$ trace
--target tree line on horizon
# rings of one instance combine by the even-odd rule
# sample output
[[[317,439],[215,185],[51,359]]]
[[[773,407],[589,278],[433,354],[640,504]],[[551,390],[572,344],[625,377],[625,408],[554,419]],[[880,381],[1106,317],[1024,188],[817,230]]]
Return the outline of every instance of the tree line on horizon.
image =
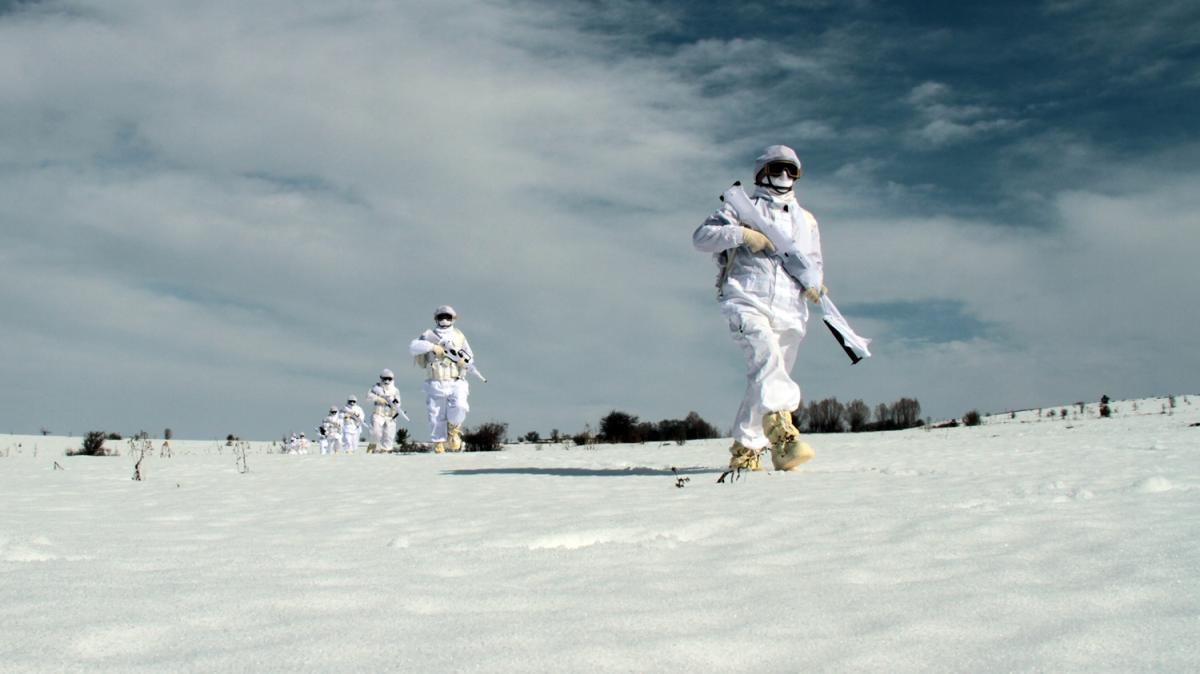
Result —
[[[567,436],[555,428],[547,439],[535,431],[526,433],[519,439],[529,443],[570,441],[578,446],[598,443],[627,444],[673,442],[682,445],[691,440],[711,439],[727,436],[693,410],[683,419],[665,419],[658,422],[642,421],[637,415],[614,409],[600,419],[597,430],[593,430],[589,423],[582,432]],[[892,403],[879,403],[873,410],[860,398],[844,404],[833,397],[803,405],[793,412],[793,418],[798,428],[807,433],[826,433],[900,430],[922,426],[921,407],[917,399],[904,397]]]

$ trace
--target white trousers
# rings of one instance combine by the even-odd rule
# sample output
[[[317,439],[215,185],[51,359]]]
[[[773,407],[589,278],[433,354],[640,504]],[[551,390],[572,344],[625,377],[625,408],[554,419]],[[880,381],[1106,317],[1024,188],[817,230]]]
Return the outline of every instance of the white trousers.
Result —
[[[396,422],[392,415],[390,409],[385,408],[384,413],[374,413],[371,420],[370,441],[378,446],[383,451],[391,451],[394,441],[396,433]]]
[[[732,304],[723,306],[734,339],[743,352],[747,366],[747,387],[735,421],[733,431],[734,440],[749,448],[759,450],[770,444],[762,428],[762,419],[765,414],[777,411],[793,411],[801,404],[801,388],[791,377],[790,372],[795,363],[799,346],[805,335],[804,324],[773,325],[771,319],[760,311],[749,306]]]
[[[322,455],[338,452],[339,438],[335,435],[327,435],[320,438],[320,451]]]
[[[445,381],[427,380],[423,386],[426,397],[426,405],[430,428],[431,442],[444,442],[447,438],[447,424],[462,425],[469,410],[468,400],[469,386],[465,379],[454,379]]]
[[[342,441],[342,450],[348,453],[353,453],[357,447],[361,432],[359,425],[346,423],[343,428]]]

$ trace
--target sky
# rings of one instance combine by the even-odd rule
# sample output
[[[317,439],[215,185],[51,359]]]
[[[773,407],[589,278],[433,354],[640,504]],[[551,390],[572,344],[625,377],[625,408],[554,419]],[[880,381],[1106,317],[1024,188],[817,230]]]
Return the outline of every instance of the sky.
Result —
[[[1087,400],[1196,392],[1199,289],[1193,263],[1200,243],[1200,8],[1187,1],[903,2],[799,0],[756,3],[517,1],[378,2],[374,1],[0,1],[0,432],[95,431],[268,439],[315,427],[330,405],[365,393],[383,367],[394,369],[415,437],[425,437],[421,377],[406,351],[440,304],[453,304],[489,384],[473,383],[469,424],[504,421],[512,434],[580,431],[614,408],[654,421],[696,412],[722,429],[730,427],[745,385],[743,363],[715,304],[715,263],[689,239],[732,181],[752,182],[753,158],[768,144],[792,145],[806,166],[797,197],[820,221],[829,293],[859,333],[873,338],[873,358],[854,367],[815,320],[794,373],[807,400],[861,398],[870,405],[915,396],[933,419]]]

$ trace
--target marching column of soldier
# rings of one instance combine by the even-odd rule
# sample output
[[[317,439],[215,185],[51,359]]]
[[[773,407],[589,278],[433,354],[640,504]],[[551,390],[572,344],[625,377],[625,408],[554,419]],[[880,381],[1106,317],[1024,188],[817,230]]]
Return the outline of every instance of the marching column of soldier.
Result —
[[[461,451],[463,447],[462,430],[469,407],[468,400],[470,388],[467,378],[468,374],[487,382],[474,363],[474,353],[465,335],[457,326],[458,314],[452,306],[442,304],[434,312],[434,327],[421,333],[408,345],[415,364],[425,371],[424,390],[431,448],[434,452]],[[394,448],[398,419],[410,420],[403,408],[393,370],[385,368],[380,372],[379,379],[368,391],[366,400],[374,405],[369,420],[355,395],[349,395],[343,406],[332,405],[318,427],[320,454],[355,453],[365,431],[368,437],[366,453],[391,452]],[[285,442],[285,452],[293,454],[308,453],[305,433],[293,434]]]
[[[721,196],[724,203],[692,232],[693,248],[712,255],[718,268],[717,303],[744,358],[747,375],[744,395],[735,417],[729,467],[733,470],[764,470],[759,457],[769,452],[773,469],[787,472],[814,458],[814,449],[802,439],[790,413],[801,404],[801,389],[791,373],[809,321],[809,304],[820,305],[823,319],[854,364],[870,356],[869,340],[854,333],[828,296],[818,220],[797,199],[796,188],[804,169],[794,149],[784,145],[769,145],[754,161],[754,190],[748,195],[738,182]],[[464,334],[456,327],[457,311],[445,304],[434,311],[434,327],[423,332],[408,345],[410,354],[427,375],[423,387],[430,430],[429,439],[433,452],[462,451],[462,427],[469,409],[468,373],[486,382],[474,363],[474,354]],[[332,407],[319,428],[322,453],[355,452],[365,425],[371,431],[367,452],[392,451],[397,416],[405,416],[391,370],[385,369],[367,395],[374,407],[369,426],[355,396],[350,396],[343,408]]]

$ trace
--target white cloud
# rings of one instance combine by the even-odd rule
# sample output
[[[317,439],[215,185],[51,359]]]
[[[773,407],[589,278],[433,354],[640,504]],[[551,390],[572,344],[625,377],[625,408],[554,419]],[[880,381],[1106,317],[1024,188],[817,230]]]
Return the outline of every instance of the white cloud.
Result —
[[[714,141],[761,130],[761,99],[745,95],[764,63],[810,91],[771,133],[811,142],[883,136],[884,130],[842,128],[844,120],[822,113],[820,92],[853,88],[856,49],[870,38],[835,30],[801,52],[758,40],[701,41],[664,56],[646,55],[607,36],[572,28],[587,21],[585,6],[344,2],[174,4],[127,1],[45,3],[0,20],[0,104],[0,224],[4,363],[3,420],[33,429],[84,423],[126,432],[160,426],[268,437],[317,421],[328,404],[368,385],[382,365],[397,369],[411,408],[419,375],[405,367],[405,345],[442,302],[454,303],[493,383],[476,389],[473,418],[511,421],[515,431],[577,430],[614,406],[655,419],[697,410],[724,427],[743,388],[741,366],[712,299],[713,263],[690,248],[689,233],[717,205],[716,192],[746,170],[759,148],[750,140]],[[894,206],[936,185],[900,187],[879,157],[849,155],[841,169],[810,167],[801,196],[822,220],[831,283],[842,303],[952,299],[1003,337],[929,346],[886,341],[887,324],[864,324],[881,336],[879,358],[846,374],[835,348],[808,348],[800,377],[808,392],[880,401],[911,394],[940,409],[979,393],[981,380],[997,398],[1011,400],[1097,382],[1097,364],[1145,348],[1141,333],[1103,328],[1115,308],[1075,293],[1077,273],[1100,285],[1105,259],[1128,246],[1136,257],[1134,280],[1120,285],[1121,302],[1154,295],[1155,283],[1170,283],[1188,299],[1180,253],[1195,241],[1168,230],[1129,241],[1114,226],[1144,212],[1180,231],[1195,224],[1183,185],[1133,176],[1092,192],[1039,190],[1067,225],[1051,234],[994,223],[898,214]],[[907,95],[918,114],[908,140],[934,148],[1015,127],[1017,119],[928,80]],[[1084,140],[1061,138],[1067,168],[1097,155]],[[1166,381],[1163,367],[1115,367],[1131,381]],[[59,405],[56,391],[65,380],[79,387],[69,405]],[[1155,341],[1153,350],[1192,364],[1186,351]],[[1013,159],[1047,150],[1032,143],[1012,150]],[[1096,335],[1072,352],[1080,329]]]
[[[926,81],[914,87],[909,93],[905,100],[909,103],[915,106],[922,106],[927,104],[931,101],[939,100],[948,95],[950,90],[949,86],[943,83],[932,81]]]
[[[6,166],[0,178],[5,245],[24,254],[8,260],[15,279],[31,279],[42,304],[10,303],[27,332],[61,335],[76,320],[95,328],[61,346],[92,354],[96,372],[107,380],[143,358],[145,346],[129,332],[176,345],[172,359],[270,363],[247,396],[291,400],[293,410],[279,415],[280,426],[296,426],[354,386],[365,387],[381,365],[406,362],[405,343],[427,324],[432,306],[456,303],[494,380],[514,382],[527,375],[581,389],[578,352],[551,359],[536,355],[563,350],[515,338],[548,321],[567,327],[563,340],[614,358],[663,327],[663,312],[630,305],[651,275],[679,276],[689,265],[658,255],[665,240],[685,245],[691,225],[663,215],[677,209],[655,197],[663,191],[686,197],[704,154],[708,124],[690,86],[559,25],[545,9],[443,3],[436,8],[368,3],[209,3],[198,5],[53,3],[0,25],[0,62],[13,64],[0,99],[13,120],[0,131]],[[338,377],[291,388],[281,360]],[[259,337],[206,328],[240,313],[259,321]],[[492,400],[495,416],[529,420],[543,416],[520,401]],[[232,419],[238,413],[216,396],[200,414]],[[85,295],[41,280],[69,273],[71,285],[98,289]],[[148,395],[170,395],[179,383],[168,380],[146,389]],[[99,405],[117,423],[138,413]],[[26,369],[21,386],[43,386],[35,372]],[[55,413],[18,405],[18,417]],[[43,350],[45,373],[54,372],[53,354]],[[600,384],[608,392],[624,390],[625,381]],[[551,421],[572,428],[585,420],[570,418]]]
[[[990,134],[1012,130],[1024,124],[1021,120],[1002,117],[999,111],[989,106],[974,104],[956,104],[945,102],[954,100],[957,96],[947,84],[933,81],[927,81],[912,88],[904,100],[917,111],[917,127],[910,130],[908,137],[913,145],[923,148],[936,148],[959,143]]]

